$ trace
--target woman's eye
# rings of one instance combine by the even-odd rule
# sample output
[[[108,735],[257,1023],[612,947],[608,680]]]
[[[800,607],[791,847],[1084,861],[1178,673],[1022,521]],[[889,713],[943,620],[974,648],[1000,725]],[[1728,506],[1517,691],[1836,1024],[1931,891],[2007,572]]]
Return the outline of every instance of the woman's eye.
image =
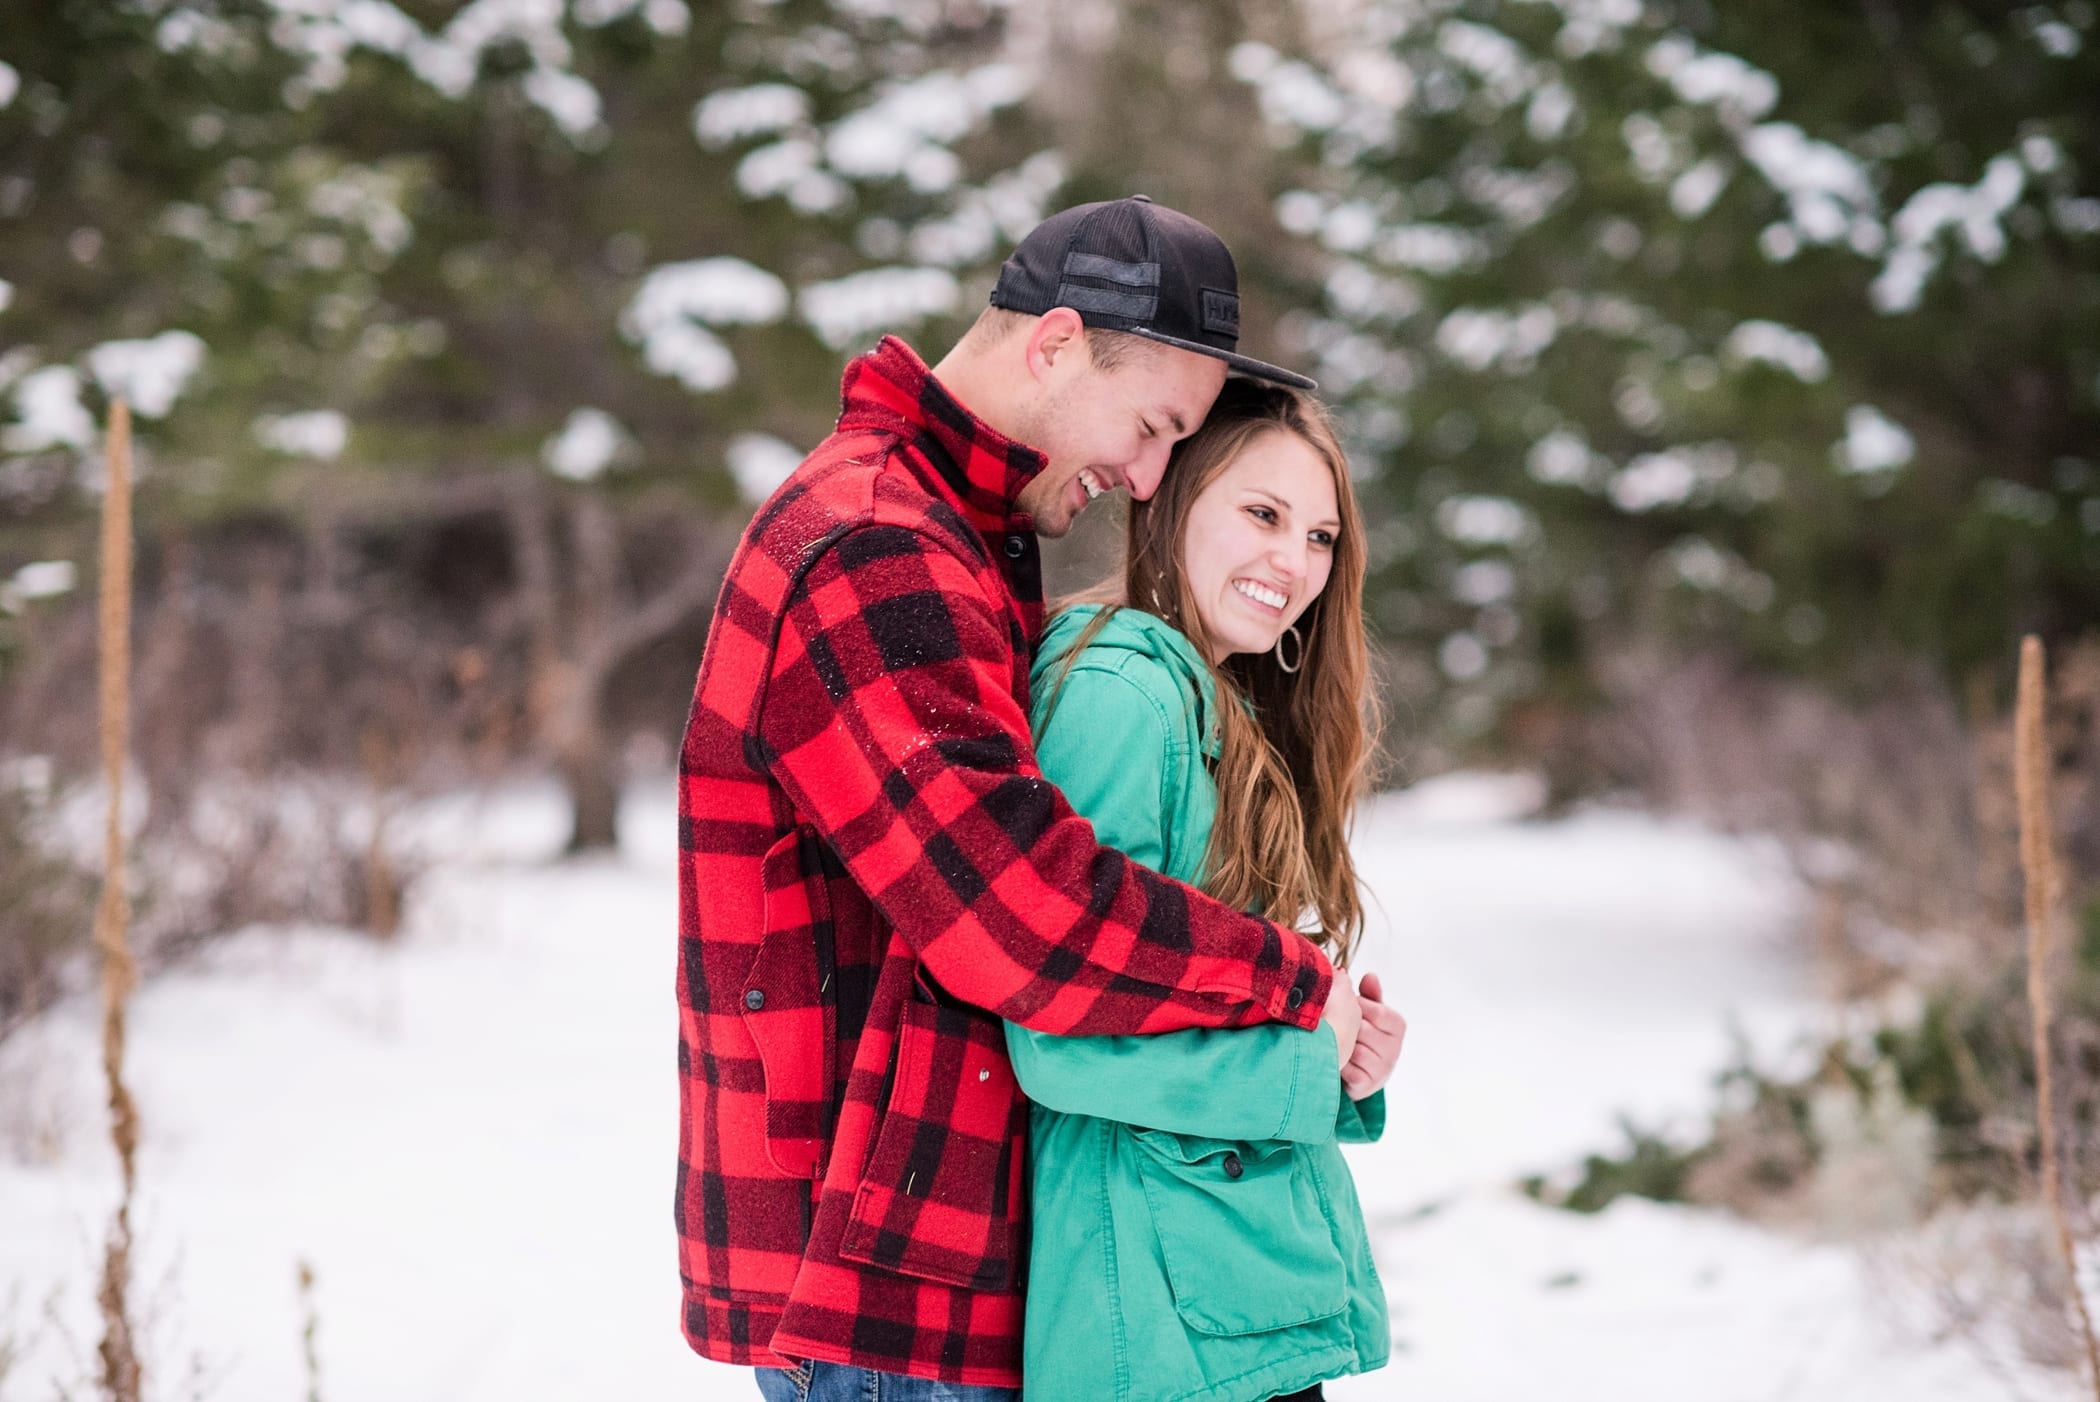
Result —
[[[1276,513],[1270,508],[1262,506],[1252,506],[1247,509],[1250,515],[1266,524],[1273,524],[1276,519]]]
[[[1316,547],[1324,549],[1332,549],[1335,543],[1335,537],[1333,533],[1323,530],[1316,530],[1311,532],[1309,538]]]

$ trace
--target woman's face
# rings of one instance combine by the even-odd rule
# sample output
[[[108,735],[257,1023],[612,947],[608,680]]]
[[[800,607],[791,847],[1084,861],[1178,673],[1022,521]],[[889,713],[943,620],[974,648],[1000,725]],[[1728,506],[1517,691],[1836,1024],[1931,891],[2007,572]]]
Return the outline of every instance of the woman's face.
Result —
[[[1320,455],[1293,431],[1264,429],[1200,492],[1190,508],[1183,548],[1186,575],[1215,663],[1235,654],[1266,652],[1323,591],[1331,573],[1339,516],[1334,476]]]

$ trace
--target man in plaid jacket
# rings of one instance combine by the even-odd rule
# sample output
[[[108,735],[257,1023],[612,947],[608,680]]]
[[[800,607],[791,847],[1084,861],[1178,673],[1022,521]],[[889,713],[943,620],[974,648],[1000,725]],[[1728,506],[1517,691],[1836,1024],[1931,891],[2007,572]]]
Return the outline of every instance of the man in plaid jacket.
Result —
[[[1306,386],[1304,378],[1238,355],[1236,272],[1222,241],[1195,220],[1137,197],[1060,212],[1033,231],[1008,262],[981,321],[933,371],[894,337],[847,367],[839,427],[755,515],[730,566],[712,621],[681,757],[681,1147],[676,1197],[687,1340],[703,1356],[756,1367],[767,1396],[917,1396],[906,1377],[995,1392],[1019,1386],[1025,1240],[1025,1105],[1007,1061],[999,1018],[1059,1034],[1124,1034],[1320,1018],[1333,974],[1322,953],[1299,935],[1224,906],[1104,848],[1037,769],[1028,732],[1027,676],[1044,617],[1036,536],[1061,534],[1091,499],[1119,487],[1148,498],[1175,441],[1198,426],[1230,369]]]

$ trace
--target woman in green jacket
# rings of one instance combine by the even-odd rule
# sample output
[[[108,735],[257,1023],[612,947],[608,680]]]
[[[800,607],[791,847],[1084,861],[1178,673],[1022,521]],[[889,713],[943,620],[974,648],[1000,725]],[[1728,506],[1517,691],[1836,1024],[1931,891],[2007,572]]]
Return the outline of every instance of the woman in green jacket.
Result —
[[[1065,1038],[1007,1025],[1014,1068],[1032,1104],[1032,1241],[1025,1328],[1024,1395],[1033,1402],[1238,1402],[1318,1396],[1322,1380],[1382,1366],[1390,1347],[1387,1313],[1353,1184],[1336,1144],[1376,1139],[1384,1127],[1383,1091],[1405,1027],[1367,976],[1363,1003],[1338,975],[1325,1021],[1313,1032],[1278,1025],[1136,1037]],[[1067,608],[1050,623],[1034,666],[1032,715],[1041,767],[1111,846],[1243,907],[1299,916],[1343,965],[1362,920],[1345,830],[1370,750],[1361,601],[1365,546],[1343,456],[1318,402],[1292,390],[1233,380],[1200,430],[1181,444],[1157,494],[1131,506],[1124,577],[1098,601]]]

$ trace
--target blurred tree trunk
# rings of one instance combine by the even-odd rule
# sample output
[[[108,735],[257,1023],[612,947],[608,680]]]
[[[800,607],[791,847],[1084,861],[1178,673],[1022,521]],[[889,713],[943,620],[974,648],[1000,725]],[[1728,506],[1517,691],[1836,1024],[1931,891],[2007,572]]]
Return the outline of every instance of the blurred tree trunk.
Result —
[[[696,532],[696,545],[684,569],[659,591],[637,598],[626,580],[619,518],[610,502],[590,491],[553,493],[538,479],[526,479],[510,494],[509,513],[521,598],[530,635],[531,671],[528,712],[541,752],[554,762],[572,805],[571,853],[616,846],[621,756],[607,719],[607,689],[618,666],[711,603],[728,556],[713,532]]]

